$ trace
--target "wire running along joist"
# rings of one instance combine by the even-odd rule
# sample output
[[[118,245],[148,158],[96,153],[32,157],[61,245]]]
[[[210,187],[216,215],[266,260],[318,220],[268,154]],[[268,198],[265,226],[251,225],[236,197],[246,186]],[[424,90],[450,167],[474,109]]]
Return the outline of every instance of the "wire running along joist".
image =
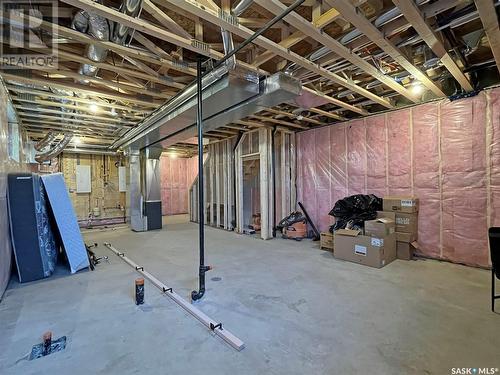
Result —
[[[212,319],[172,290],[173,289],[164,284],[151,274],[143,269],[145,267],[140,266],[124,255],[124,253],[116,249],[109,243],[105,243],[104,245],[131,266],[139,273],[149,280],[154,285],[162,291],[166,295],[179,305],[185,310],[196,318],[208,328],[212,330],[216,335],[220,337],[236,350],[241,351],[244,347],[244,342],[225,329],[220,323]]]

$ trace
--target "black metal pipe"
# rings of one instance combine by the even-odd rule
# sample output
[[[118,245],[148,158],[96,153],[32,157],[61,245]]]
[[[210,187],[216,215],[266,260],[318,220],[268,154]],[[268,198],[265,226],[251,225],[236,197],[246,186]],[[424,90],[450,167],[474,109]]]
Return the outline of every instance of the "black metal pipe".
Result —
[[[273,215],[272,236],[276,238],[276,157],[275,136],[277,131],[277,127],[275,126],[272,132],[272,136],[271,141],[272,142],[271,149],[271,164],[273,180]],[[284,147],[283,144],[282,147]]]
[[[277,15],[268,22],[260,29],[257,31],[250,37],[243,42],[236,48],[226,54],[222,59],[217,61],[214,65],[213,69],[215,69],[222,65],[226,61],[235,55],[249,44],[251,43],[269,29],[276,23],[280,21],[304,2],[306,0],[297,0],[291,5],[282,13]]]
[[[202,87],[202,57],[198,55],[197,66],[197,113],[198,147],[198,204],[199,226],[199,290],[191,293],[192,300],[197,300],[202,298],[205,292],[205,274],[209,267],[205,266],[204,247],[205,243],[204,222],[204,190],[203,151],[203,128]]]
[[[211,267],[204,265],[204,219],[203,166],[203,138],[202,89],[202,57],[198,55],[197,66],[197,116],[198,138],[198,180],[199,186],[198,190],[199,210],[199,247],[200,256],[199,275],[199,291],[192,291],[191,296],[194,301],[202,298],[205,292],[205,274]],[[303,3],[306,0],[297,0],[281,14],[276,16],[272,19],[262,28],[256,32],[242,43],[236,48],[229,52],[220,60],[215,63],[212,70],[216,69],[261,35]]]

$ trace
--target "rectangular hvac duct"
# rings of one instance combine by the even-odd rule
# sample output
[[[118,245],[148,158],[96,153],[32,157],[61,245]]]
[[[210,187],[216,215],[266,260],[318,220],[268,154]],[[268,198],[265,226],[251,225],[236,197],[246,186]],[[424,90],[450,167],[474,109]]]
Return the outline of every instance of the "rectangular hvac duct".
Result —
[[[267,78],[260,78],[253,73],[236,69],[235,70],[225,71],[215,77],[204,77],[203,86],[203,107],[204,131],[214,130],[218,128],[257,112],[295,98],[301,91],[301,85],[298,80],[279,72]],[[183,141],[196,135],[196,120],[197,108],[196,85],[192,84],[141,122],[136,128],[128,132],[124,137],[113,144],[112,148],[127,147],[133,150],[138,150],[158,143],[165,148],[177,142]]]
[[[219,127],[229,124],[266,109],[294,99],[301,93],[301,86],[300,81],[290,76],[283,73],[277,73],[269,77],[262,79],[259,83],[259,95],[254,96],[243,101],[227,107],[223,109],[219,112],[211,116],[204,117],[203,128],[205,132],[215,130]],[[196,136],[197,132],[196,120],[191,126],[187,127],[182,131],[171,135],[161,141],[161,147],[166,148],[174,144]]]

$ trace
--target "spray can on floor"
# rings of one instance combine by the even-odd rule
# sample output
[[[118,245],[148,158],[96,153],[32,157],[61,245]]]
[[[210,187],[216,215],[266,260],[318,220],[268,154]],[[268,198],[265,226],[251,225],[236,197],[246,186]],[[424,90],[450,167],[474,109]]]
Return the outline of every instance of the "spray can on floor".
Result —
[[[139,305],[144,303],[144,279],[142,278],[137,278],[135,281],[135,295],[136,305]]]

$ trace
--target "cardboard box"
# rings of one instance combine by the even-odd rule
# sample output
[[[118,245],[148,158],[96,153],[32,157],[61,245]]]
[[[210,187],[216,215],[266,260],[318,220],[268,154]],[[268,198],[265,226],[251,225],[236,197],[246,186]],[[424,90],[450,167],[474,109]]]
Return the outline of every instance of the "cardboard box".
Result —
[[[393,197],[389,196],[383,198],[383,211],[396,211],[400,212],[411,213],[418,212],[419,199],[416,197],[407,196],[405,197]]]
[[[396,212],[392,211],[377,211],[377,218],[386,218],[390,219],[395,222],[396,218]]]
[[[359,230],[351,230],[343,229],[335,232],[334,237],[334,246],[335,250],[334,255],[336,258],[377,268],[381,268],[396,259],[396,239],[394,233],[384,237],[379,238],[360,234]]]
[[[395,228],[396,226],[395,221],[389,218],[378,218],[374,220],[368,220],[364,222],[364,229],[365,235],[373,236],[378,237],[384,237],[395,233]]]
[[[410,214],[398,212],[390,211],[377,211],[377,218],[387,218],[396,221],[396,237],[397,241],[408,243],[412,243],[418,239],[418,214],[416,213]],[[398,227],[398,217],[400,224]],[[397,230],[403,228],[403,231]],[[408,230],[410,232],[405,232]]]
[[[412,233],[396,232],[396,240],[400,242],[411,243],[417,240],[418,238],[416,237],[418,237],[417,233]]]
[[[413,257],[414,252],[416,248],[414,244],[403,242],[397,241],[396,245],[397,253],[397,257],[398,259],[407,260],[411,260]]]
[[[410,213],[396,212],[395,214],[396,232],[413,233],[418,233],[418,213]]]
[[[321,233],[320,234],[320,249],[325,249],[333,251],[334,247],[333,236],[333,234],[329,232],[323,232]]]
[[[389,211],[377,211],[377,218],[386,218],[395,221],[396,225],[396,232],[414,233],[418,233],[418,213],[408,213]]]

